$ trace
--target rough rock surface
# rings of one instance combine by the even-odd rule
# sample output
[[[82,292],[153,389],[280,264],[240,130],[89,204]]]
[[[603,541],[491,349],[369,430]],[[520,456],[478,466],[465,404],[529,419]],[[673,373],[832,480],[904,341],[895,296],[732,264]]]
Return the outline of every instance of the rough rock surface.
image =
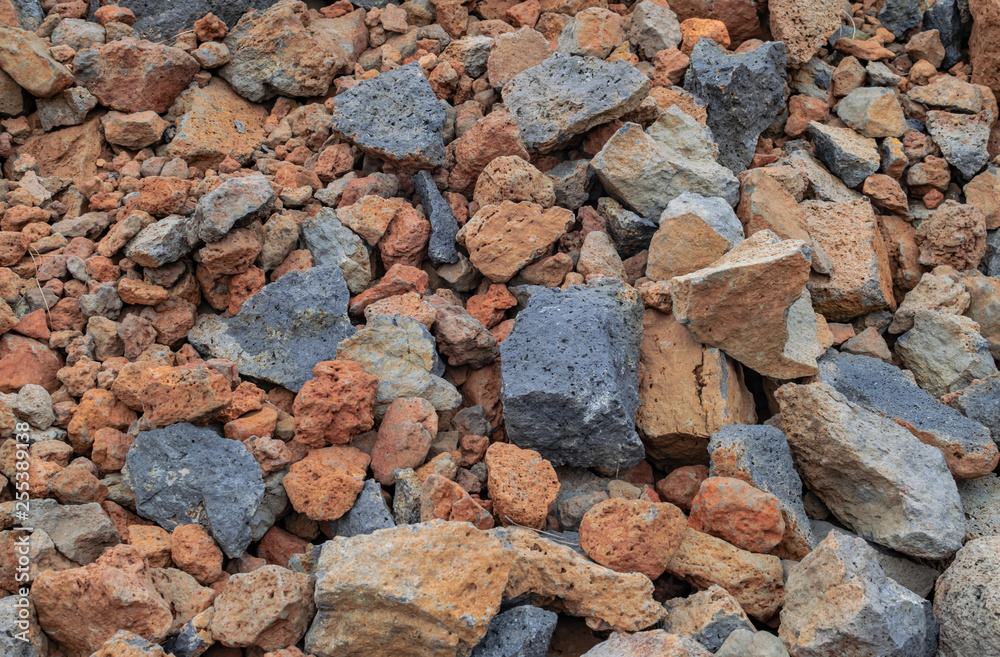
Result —
[[[933,602],[934,614],[940,624],[940,646],[942,654],[957,657],[965,657],[985,651],[989,652],[1000,649],[995,629],[998,604],[998,593],[995,579],[988,574],[990,566],[1000,549],[1000,537],[989,537],[971,541],[959,550],[951,564],[938,581]]]

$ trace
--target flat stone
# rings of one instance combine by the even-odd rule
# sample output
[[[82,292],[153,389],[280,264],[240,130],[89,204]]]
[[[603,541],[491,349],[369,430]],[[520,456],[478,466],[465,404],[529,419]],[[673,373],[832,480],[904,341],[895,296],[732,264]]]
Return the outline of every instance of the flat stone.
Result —
[[[633,634],[613,633],[609,639],[600,643],[585,653],[581,657],[643,657],[649,655],[669,655],[673,657],[707,657],[712,654],[693,638],[668,633],[663,630],[652,630]]]
[[[778,42],[768,42],[747,53],[729,54],[711,39],[700,39],[691,53],[691,64],[685,77],[684,88],[708,106],[707,123],[719,145],[719,163],[737,173],[749,166],[756,148],[758,137],[784,108],[784,93],[786,58],[785,44]]]
[[[312,369],[318,362],[329,359],[340,343],[355,333],[347,317],[349,294],[339,267],[329,265],[313,268],[304,272],[292,271],[245,301],[240,314],[226,320],[211,314],[201,316],[188,334],[189,342],[202,353],[236,362],[241,375],[257,378],[297,391],[312,377]]]
[[[331,128],[334,134],[354,144],[367,153],[401,167],[411,169],[429,169],[445,164],[445,147],[443,132],[446,117],[445,111],[417,63],[413,62],[360,83],[335,97],[336,104],[331,121]]]
[[[594,286],[572,286],[563,291],[546,288],[533,293],[525,310],[518,314],[513,329],[501,345],[504,417],[509,438],[519,447],[535,450],[554,465],[628,467],[643,459],[644,451],[634,426],[638,403],[638,370],[642,306],[637,294],[622,284],[610,281]]]
[[[558,614],[530,605],[521,605],[499,614],[491,621],[485,637],[473,649],[470,657],[547,657],[551,640],[558,618]]]
[[[197,523],[206,527],[228,557],[235,558],[241,555],[252,540],[250,523],[264,496],[264,487],[260,467],[243,444],[223,438],[210,429],[198,428],[185,422],[160,429],[140,432],[133,443],[126,460],[128,475],[136,493],[136,509],[139,516],[155,521],[168,531],[172,531],[177,525]]]
[[[945,558],[958,549],[965,533],[960,498],[941,451],[922,443],[908,431],[891,421],[851,402],[826,384],[815,383],[808,385],[786,386],[779,391],[782,423],[800,473],[807,487],[821,498],[835,516],[862,536],[911,556],[935,559]]]
[[[877,172],[880,164],[880,157],[875,139],[860,136],[853,129],[828,126],[812,121],[809,125],[809,132],[816,147],[817,156],[830,170],[835,175],[842,179],[845,185],[852,188],[862,184],[867,177]]]
[[[649,90],[649,80],[632,66],[623,61],[605,62],[593,57],[584,57],[556,53],[539,64],[518,74],[503,87],[502,94],[504,103],[510,110],[520,129],[525,146],[544,153],[555,149],[595,126],[612,121],[637,108]]]

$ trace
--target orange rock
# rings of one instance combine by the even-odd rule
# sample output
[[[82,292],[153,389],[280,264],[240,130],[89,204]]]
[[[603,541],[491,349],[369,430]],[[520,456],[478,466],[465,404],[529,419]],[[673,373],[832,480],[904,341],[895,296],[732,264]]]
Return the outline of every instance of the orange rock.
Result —
[[[150,306],[154,306],[169,298],[169,293],[163,287],[135,279],[122,278],[118,284],[118,292],[119,296],[124,303]]]
[[[710,39],[727,50],[731,43],[726,24],[718,20],[702,18],[689,18],[680,23],[680,27],[683,38],[679,48],[685,55],[690,56],[696,43],[702,38]]]
[[[374,476],[381,484],[388,486],[395,482],[394,472],[398,469],[412,468],[417,469],[426,459],[430,446],[438,431],[438,417],[434,407],[426,398],[398,398],[389,405],[378,431],[378,436],[371,450],[371,465]]]
[[[322,447],[328,444],[346,444],[354,436],[371,429],[374,425],[373,410],[377,378],[368,374],[354,361],[338,361],[319,362],[313,369],[314,378],[305,383],[295,397],[292,413],[294,417],[295,441],[310,447]]]
[[[789,116],[785,126],[785,133],[791,137],[796,138],[800,137],[807,132],[809,122],[814,121],[824,123],[829,120],[830,115],[829,106],[825,101],[801,94],[790,97],[788,106]]]
[[[676,48],[669,48],[657,52],[653,62],[655,71],[651,81],[653,87],[666,87],[680,83],[684,78],[687,69],[690,64],[690,60],[688,56]]]
[[[246,381],[239,384],[232,392],[232,402],[218,414],[218,419],[222,422],[229,422],[253,411],[261,410],[266,396],[265,392],[252,383]]]
[[[135,438],[135,434],[126,434],[113,427],[105,427],[97,430],[94,434],[91,457],[95,464],[105,473],[120,471],[124,467],[127,454]]]
[[[307,551],[309,544],[304,540],[276,526],[272,526],[261,539],[258,548],[258,554],[269,563],[284,567],[288,566],[289,559],[295,554],[300,554]]]
[[[654,280],[668,279],[690,273],[709,266],[721,257],[731,246],[730,241],[711,227],[705,220],[693,213],[684,213],[673,217],[665,217],[651,240],[646,271],[646,276]]]
[[[396,264],[389,268],[380,281],[352,299],[350,304],[349,311],[351,315],[361,315],[369,305],[380,300],[410,292],[425,294],[428,290],[428,274],[417,268],[402,264]]]
[[[147,369],[142,376],[138,397],[142,405],[144,422],[151,428],[167,426],[180,422],[204,423],[214,419],[217,413],[231,403],[232,393],[229,382],[214,369],[202,364],[194,364],[175,367],[160,367]]]
[[[613,498],[598,503],[584,515],[580,525],[580,544],[585,553],[596,562],[619,572],[640,572],[654,581],[663,573],[673,554],[680,546],[686,525],[686,520],[682,511],[672,504]]]
[[[78,466],[74,464],[53,474],[46,483],[50,496],[55,497],[61,504],[84,504],[93,502],[100,503],[108,497],[108,487],[84,466]]]
[[[384,198],[374,195],[369,195],[361,198],[355,203],[347,207],[340,208],[337,215],[340,220],[365,240],[370,246],[375,246],[386,232],[397,213],[407,207],[412,208],[406,201],[400,198]]]
[[[267,406],[223,425],[226,438],[245,442],[252,437],[269,437],[273,435],[278,418],[278,410],[271,406]]]
[[[863,186],[863,193],[871,199],[873,203],[892,212],[900,214],[906,214],[908,210],[906,193],[902,189],[897,180],[884,174],[873,174],[866,179]]]
[[[421,523],[437,519],[460,522],[469,522],[478,529],[485,530],[493,528],[494,524],[493,516],[483,508],[458,484],[437,474],[430,474],[423,483],[420,495],[421,508],[420,517]]]
[[[124,404],[118,401],[112,392],[96,388],[86,392],[81,399],[67,428],[68,437],[77,452],[83,454],[91,450],[98,431],[107,427],[123,431],[137,418],[136,414]]]
[[[758,553],[767,553],[781,541],[785,527],[780,503],[775,496],[757,489],[741,480],[724,477],[712,477],[703,481],[697,494],[692,502],[688,525],[693,529],[714,536],[742,549]]]
[[[132,525],[128,531],[128,543],[141,551],[152,568],[166,568],[172,566],[171,552],[172,548],[172,536],[162,528],[154,525]]]
[[[517,302],[514,296],[501,284],[491,284],[486,293],[472,296],[466,303],[466,311],[477,319],[487,328],[492,328],[501,322],[505,316],[505,311],[515,306]]]
[[[982,212],[973,206],[960,204],[952,200],[947,200],[927,218],[922,221],[915,234],[920,250],[919,264],[929,268],[941,265],[949,265],[960,271],[977,268],[985,253],[986,219]]]
[[[39,384],[52,394],[62,385],[56,374],[63,366],[63,357],[57,352],[41,342],[25,337],[7,333],[0,336],[0,393],[15,393],[28,384]]]
[[[352,507],[363,486],[364,479],[370,460],[368,455],[352,447],[334,446],[310,451],[304,459],[292,465],[284,479],[283,484],[293,508],[317,521],[334,520],[340,517]]]
[[[383,262],[387,268],[391,267],[396,264],[418,267],[426,256],[427,246],[431,229],[430,222],[418,213],[408,202],[398,209],[378,243]]]
[[[171,557],[176,567],[191,575],[200,583],[206,585],[216,581],[222,576],[223,555],[221,550],[202,525],[198,524],[190,524],[177,526],[171,534]]]
[[[883,215],[879,218],[879,225],[890,261],[890,266],[894,283],[902,290],[906,291],[914,288],[918,283],[922,275],[923,271],[919,264],[920,250],[916,241],[914,227],[902,218],[891,215]]]
[[[498,442],[489,446],[483,459],[488,471],[488,486],[495,513],[502,525],[515,524],[538,529],[543,528],[549,508],[554,502],[559,490],[559,481],[551,464],[534,451],[520,448],[512,444]]]
[[[518,156],[504,156],[496,158],[486,166],[476,182],[473,198],[481,207],[506,201],[518,202],[527,201],[539,204],[544,208],[551,208],[555,202],[555,192],[553,182],[533,165]]]
[[[658,494],[664,501],[669,502],[685,510],[689,510],[692,502],[699,490],[702,482],[709,477],[709,468],[705,465],[681,466],[673,470],[665,477],[656,483],[655,488]]]
[[[211,624],[212,638],[226,646],[243,647],[255,647],[264,651],[275,650],[296,644],[304,636],[314,613],[313,588],[309,575],[290,571],[277,565],[266,565],[249,573],[232,575],[224,590],[215,600],[215,613]]]
[[[522,140],[516,123],[508,112],[490,112],[486,117],[476,122],[470,130],[447,146],[447,152],[450,171],[449,184],[451,191],[466,194],[471,192],[480,174],[488,164],[498,157],[508,155],[516,155],[526,161],[531,160]],[[450,166],[454,161],[454,167]]]
[[[835,2],[797,2],[793,0],[776,0],[770,12],[770,27],[774,39],[785,43],[789,67],[799,68],[811,59],[817,52],[828,36],[840,27],[843,8]]]
[[[421,295],[415,292],[408,292],[403,294],[393,296],[378,300],[366,307],[364,313],[366,320],[370,320],[373,315],[384,315],[388,316],[399,315],[416,319],[430,329],[436,318],[436,311],[428,304],[422,300]]]

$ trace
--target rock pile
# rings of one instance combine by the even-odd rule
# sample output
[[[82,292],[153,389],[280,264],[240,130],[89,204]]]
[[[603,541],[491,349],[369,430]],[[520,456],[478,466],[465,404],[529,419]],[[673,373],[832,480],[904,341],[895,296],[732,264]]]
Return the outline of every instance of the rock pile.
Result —
[[[1000,477],[1000,1],[876,0],[869,2],[610,0],[0,0],[0,654],[21,657],[633,657],[980,657],[1000,654]]]

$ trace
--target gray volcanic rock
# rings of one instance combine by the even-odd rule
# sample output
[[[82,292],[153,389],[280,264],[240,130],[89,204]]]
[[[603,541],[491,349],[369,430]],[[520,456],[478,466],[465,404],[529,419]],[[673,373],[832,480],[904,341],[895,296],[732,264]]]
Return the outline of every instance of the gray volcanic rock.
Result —
[[[629,257],[644,249],[648,249],[651,240],[657,229],[657,224],[627,209],[610,197],[601,197],[598,201],[597,208],[600,215],[605,221],[607,232],[613,241],[619,253],[624,257]]]
[[[84,565],[94,562],[106,549],[121,542],[121,538],[105,511],[96,503],[61,505],[53,499],[31,500],[26,521],[22,525],[46,532],[58,551],[72,561]]]
[[[708,117],[707,122],[719,144],[719,163],[738,173],[743,171],[751,162],[759,136],[785,107],[784,99],[786,56],[785,45],[781,42],[768,42],[747,53],[731,54],[710,39],[699,39],[690,56],[691,62],[685,77],[684,88],[707,104]]]
[[[347,317],[349,294],[340,267],[327,264],[304,272],[294,271],[267,285],[244,303],[240,314],[227,319],[211,314],[201,316],[188,334],[189,342],[203,354],[235,361],[241,375],[260,379],[297,391],[312,377],[312,369],[318,362],[331,359],[341,341],[354,335],[355,330]]]
[[[902,41],[905,33],[919,24],[923,15],[927,8],[926,0],[887,0],[882,7],[877,16],[880,23],[896,36],[897,40]]]
[[[809,132],[813,139],[818,158],[849,187],[857,187],[869,176],[878,171],[880,160],[876,140],[861,136],[852,129],[827,126],[814,121],[809,123]]]
[[[411,178],[431,226],[431,232],[428,245],[428,257],[433,265],[437,266],[459,262],[459,256],[456,246],[456,237],[459,227],[451,208],[439,190],[430,173],[426,171],[420,171]]]
[[[923,30],[930,30],[937,29],[942,43],[945,48],[945,56],[942,63],[942,69],[946,71],[961,60],[962,32],[962,26],[958,0],[939,0],[926,10],[923,21]]]
[[[364,240],[339,220],[334,210],[324,207],[315,216],[301,222],[301,244],[312,254],[313,264],[318,267],[332,265],[340,268],[349,291],[353,294],[359,294],[369,287],[372,279],[372,267],[369,249]]]
[[[536,450],[554,465],[629,467],[644,459],[644,449],[634,426],[638,404],[638,368],[643,308],[636,292],[623,284],[609,281],[589,286],[572,286],[563,291],[547,288],[536,291],[516,319],[514,327],[501,346],[502,397],[506,429],[511,441],[519,447]]]
[[[936,654],[938,626],[928,602],[886,576],[879,565],[874,551],[864,540],[833,531],[811,553],[791,569],[786,583],[784,608],[780,616],[779,635],[793,656],[838,657],[844,655],[866,655],[884,657],[932,657]]]
[[[218,187],[200,198],[194,212],[192,227],[198,238],[207,243],[219,241],[234,227],[243,227],[258,219],[265,220],[273,207],[276,196],[269,182],[261,175],[253,175],[245,177],[230,178],[221,183]]]
[[[45,11],[38,0],[9,0],[14,12],[14,16],[19,26],[23,29],[29,31],[34,31],[38,29],[45,17]]]
[[[942,657],[978,657],[988,655],[1000,654],[1000,580],[996,575],[996,565],[1000,559],[1000,537],[989,537],[971,541],[958,551],[953,562],[938,580],[933,603],[934,613],[940,625],[940,645]]]
[[[29,597],[26,608],[19,605],[24,598],[14,595],[0,598],[0,653],[8,657],[45,657],[48,653],[48,640],[38,624],[33,604]],[[18,625],[19,618],[22,622],[27,620],[27,630],[22,632]]]
[[[606,62],[594,57],[584,57],[556,53],[539,64],[521,72],[503,87],[502,94],[504,103],[510,110],[517,123],[525,146],[543,153],[551,151],[593,127],[613,120],[637,108],[649,92],[649,79],[637,69],[623,61]]]
[[[957,488],[940,450],[923,443],[901,426],[848,400],[825,383],[786,385],[777,391],[782,422],[796,464],[806,486],[819,497],[839,520],[862,536],[910,556],[932,559],[946,558],[959,548],[965,533],[965,521]]]
[[[975,380],[961,391],[949,404],[976,423],[989,428],[994,441],[1000,446],[1000,373],[983,379]]]
[[[690,637],[700,643],[711,652],[719,650],[730,634],[739,629],[754,631],[754,627],[736,599],[720,586],[714,584],[706,590],[694,593],[685,598],[678,597],[665,601],[664,606],[667,613],[663,623],[663,629],[669,633]]]
[[[945,159],[951,164],[956,167],[966,180],[970,179],[983,169],[990,157],[987,148],[993,116],[991,111],[986,111],[976,115],[967,115],[934,110],[926,112],[925,124],[934,141],[940,148]]]
[[[192,219],[186,217],[171,215],[142,228],[127,244],[124,249],[125,255],[141,266],[155,268],[177,261],[188,253],[196,243],[191,232]]]
[[[348,538],[354,536],[372,533],[377,530],[390,528],[395,526],[392,514],[386,505],[381,486],[375,479],[369,479],[364,482],[362,490],[356,499],[353,507],[345,514],[339,518],[330,522],[331,536]]]
[[[279,0],[173,0],[166,2],[159,0],[119,0],[117,5],[132,11],[137,18],[133,27],[141,37],[153,41],[163,41],[180,33],[191,29],[195,21],[212,12],[232,29],[248,9],[263,10],[274,4]]]
[[[778,498],[782,508],[782,515],[785,522],[785,532],[781,542],[772,552],[782,558],[800,559],[816,545],[802,500],[802,482],[795,469],[787,439],[780,429],[767,425],[727,425],[712,435],[708,448],[711,457],[710,476],[737,478]]]
[[[530,605],[521,605],[499,614],[491,621],[486,634],[479,644],[472,650],[471,657],[547,657],[552,636],[558,619],[558,614]]]
[[[251,541],[251,521],[264,496],[264,485],[260,467],[245,446],[238,441],[223,438],[211,429],[196,427],[187,423],[181,423],[160,429],[139,432],[126,457],[127,474],[136,494],[136,511],[140,517],[153,520],[170,532],[179,524],[199,523],[205,527],[230,558],[240,557]]]
[[[941,403],[921,388],[902,370],[879,359],[829,350],[818,362],[819,369],[818,380],[831,386],[850,401],[891,420],[919,435],[922,441],[938,448],[943,452],[955,477],[976,477],[991,471],[996,464],[997,450],[989,430],[981,422],[991,418],[970,419],[955,409]],[[993,421],[1000,421],[999,412]],[[970,395],[970,407],[974,404]],[[1000,377],[993,378],[1000,383]]]
[[[446,112],[417,63],[413,62],[360,83],[335,97],[336,104],[331,121],[331,128],[334,134],[353,143],[367,153],[405,168],[416,169],[429,169],[445,164],[445,147],[443,132],[446,119]]]

